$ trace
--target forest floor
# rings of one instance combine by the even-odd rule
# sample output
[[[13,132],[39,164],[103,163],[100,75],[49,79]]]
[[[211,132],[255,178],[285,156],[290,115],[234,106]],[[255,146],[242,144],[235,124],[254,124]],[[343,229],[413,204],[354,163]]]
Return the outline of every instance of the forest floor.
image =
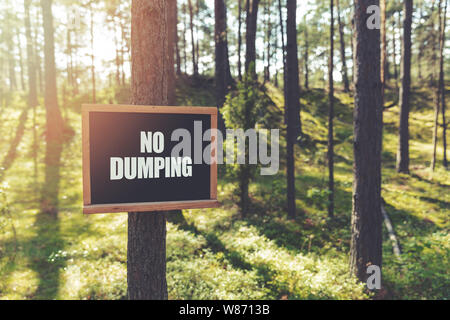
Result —
[[[221,208],[183,211],[183,215],[169,215],[167,242],[167,278],[169,299],[363,299],[374,298],[397,299],[448,299],[450,295],[450,277],[448,270],[450,251],[449,219],[450,213],[450,175],[439,162],[434,174],[429,168],[432,151],[433,98],[425,89],[414,88],[410,121],[411,133],[411,175],[396,174],[395,170],[398,106],[384,112],[383,178],[382,197],[403,251],[399,259],[392,252],[392,245],[383,226],[383,289],[375,295],[365,292],[364,286],[349,276],[350,221],[352,197],[352,97],[339,91],[336,95],[336,203],[335,218],[327,218],[327,193],[326,147],[327,125],[327,93],[320,89],[312,89],[301,93],[303,129],[307,137],[303,146],[297,149],[296,179],[298,219],[290,220],[286,218],[284,161],[276,176],[256,176],[250,188],[252,203],[251,213],[243,219],[239,214],[234,193],[235,184],[228,168],[220,167],[218,192]],[[60,212],[57,221],[39,214],[39,187],[44,181],[44,108],[38,108],[37,118],[38,156],[38,177],[34,175],[33,148],[33,118],[30,110],[12,165],[3,168],[0,197],[0,299],[126,299],[126,270],[127,214],[82,215],[81,121],[80,98],[65,105],[62,112],[77,134],[64,149],[60,186]],[[0,154],[2,163],[14,138],[26,97],[15,96],[0,112]],[[178,105],[215,105],[211,80],[179,82]],[[271,112],[279,112],[283,102],[282,91],[268,84],[265,90],[277,106]],[[122,90],[122,96],[114,96],[109,90],[98,94],[106,102],[123,102],[126,92]],[[438,159],[442,158],[442,149],[439,145]],[[281,143],[282,158],[284,139]]]

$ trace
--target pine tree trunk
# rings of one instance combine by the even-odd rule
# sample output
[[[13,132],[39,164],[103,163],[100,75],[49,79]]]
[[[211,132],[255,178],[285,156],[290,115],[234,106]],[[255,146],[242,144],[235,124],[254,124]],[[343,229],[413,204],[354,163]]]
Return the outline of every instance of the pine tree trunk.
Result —
[[[256,60],[256,44],[257,18],[258,12],[259,0],[247,0],[247,7],[246,30],[246,50],[245,71],[248,72],[251,63],[255,64]],[[254,66],[252,75],[253,79],[256,79],[256,66]]]
[[[350,90],[348,76],[347,69],[347,65],[345,51],[344,25],[341,20],[340,9],[339,0],[336,0],[337,10],[337,15],[338,23],[340,38],[340,49],[342,65],[342,75],[344,87],[344,92],[349,92]]]
[[[31,0],[24,0],[25,24],[27,45],[27,54],[28,76],[28,90],[29,88],[28,104],[29,108],[34,108],[38,105],[37,94],[37,87],[36,74],[35,61],[33,47],[33,41],[31,33],[30,8]]]
[[[25,26],[27,45],[28,84],[29,93],[28,100],[28,107],[33,109],[33,140],[32,151],[34,168],[34,182],[37,183],[37,171],[38,167],[37,156],[37,141],[36,118],[36,108],[38,104],[37,95],[37,82],[35,60],[35,56],[33,48],[33,40],[31,32],[31,28],[30,11],[31,0],[24,0]]]
[[[333,217],[334,213],[334,140],[333,128],[334,108],[334,81],[333,76],[334,58],[333,60],[334,52],[334,6],[333,1],[335,0],[330,0],[330,12],[331,16],[330,27],[330,41],[329,64],[329,108],[328,131],[328,150],[327,155],[329,175],[328,188],[329,188],[328,203],[328,213],[329,217]]]
[[[57,93],[56,70],[55,60],[54,33],[52,7],[52,0],[41,0],[44,29],[45,76],[45,96],[46,118],[46,151],[45,160],[46,164],[44,185],[42,189],[42,202],[41,206],[42,212],[47,213],[56,218],[58,209],[58,203],[61,157],[63,139],[63,122],[58,104]]]
[[[9,78],[10,91],[13,91],[17,89],[17,82],[15,69],[16,63],[15,65],[14,48],[14,44],[12,31],[12,27],[10,24],[9,14],[8,12],[5,20],[6,26],[4,31],[2,35],[3,41],[5,42],[7,51],[6,54],[7,54]]]
[[[176,72],[177,76],[180,76],[181,74],[181,59],[179,45],[178,23],[178,7],[176,2],[175,0],[174,13],[175,25],[174,29],[175,35],[175,46],[176,56],[175,54],[176,59],[176,63],[177,67]]]
[[[394,69],[394,76],[395,82],[396,92],[398,92],[398,76],[397,57],[396,59],[397,54],[396,35],[395,29],[396,31],[395,24],[395,17],[393,16],[392,44],[392,61]]]
[[[284,123],[287,124],[288,115],[288,111],[286,106],[287,104],[287,78],[286,53],[286,49],[284,37],[285,35],[284,29],[284,25],[281,0],[278,0],[278,5],[279,17],[280,27],[282,46],[283,69],[283,88],[285,104],[284,109]]]
[[[445,37],[447,10],[448,1],[444,0],[445,4],[443,15],[440,14],[440,51],[439,86],[439,91],[441,95],[441,110],[442,114],[443,142],[443,165],[446,170],[448,166],[447,153],[447,148],[446,125],[447,127],[446,118],[446,113],[445,115],[446,110],[445,89],[444,57],[445,43]]]
[[[270,76],[271,56],[271,47],[272,27],[271,22],[270,9],[271,1],[267,0],[266,5],[266,14],[267,18],[266,25],[266,50],[267,64],[265,69],[264,78],[265,81],[270,81]]]
[[[381,37],[381,65],[380,70],[381,74],[382,94],[381,96],[382,100],[382,104],[384,107],[384,98],[386,82],[386,59],[387,55],[386,50],[386,0],[380,0],[381,26],[381,31],[380,29]]]
[[[439,120],[440,106],[440,98],[439,85],[437,84],[437,80],[439,72],[439,67],[437,59],[437,51],[439,51],[441,30],[440,29],[441,25],[439,20],[438,33],[436,36],[435,27],[435,23],[433,19],[429,19],[431,20],[431,27],[433,31],[432,36],[432,48],[431,61],[432,69],[430,81],[430,87],[433,92],[434,90],[434,96],[433,100],[434,104],[434,117],[433,136],[432,140],[433,148],[431,164],[431,170],[434,171],[436,166],[437,155],[438,133]],[[434,0],[431,9],[431,17],[433,17],[434,10],[435,6],[435,2]],[[439,19],[440,19],[441,0],[439,0],[438,11],[439,9]]]
[[[409,173],[409,123],[410,101],[411,69],[411,30],[413,7],[413,0],[404,0],[404,13],[403,36],[402,63],[401,61],[401,84],[399,98],[400,112],[399,135],[399,144],[397,156],[397,171],[403,173]]]
[[[304,85],[306,90],[310,89],[309,88],[309,48],[308,31],[308,27],[306,23],[306,16],[305,18],[305,30],[304,34],[305,40],[304,38],[305,43],[305,47],[304,64],[305,72]]]
[[[17,44],[19,56],[20,75],[21,83],[21,87],[23,91],[26,91],[25,79],[24,74],[24,69],[25,69],[23,60],[22,49],[21,41],[20,36],[20,30],[17,28],[16,30]]]
[[[190,21],[191,44],[192,49],[192,56],[193,72],[194,76],[198,76],[198,68],[196,56],[196,49],[194,37],[194,26],[193,19],[194,15],[193,11],[192,0],[188,0],[189,13]]]
[[[131,9],[132,19],[131,45],[132,51],[132,77],[131,81],[132,93],[132,104],[139,105],[168,105],[173,98],[174,90],[171,86],[175,83],[169,79],[174,75],[174,55],[169,53],[173,51],[169,42],[171,29],[170,23],[174,23],[170,18],[170,4],[163,0],[133,0]],[[128,254],[127,258],[128,276],[128,297],[133,300],[152,299],[167,299],[166,266],[166,212],[135,213],[131,212],[128,215]]]
[[[91,71],[92,91],[92,100],[95,105],[96,102],[96,85],[95,70],[95,66],[94,45],[94,14],[92,6],[92,4],[90,4],[90,25],[91,55]]]
[[[241,60],[242,44],[242,34],[241,30],[242,26],[242,0],[238,0],[238,50],[237,48],[238,54],[238,77],[240,82],[242,79],[242,64]]]
[[[220,110],[224,103],[229,89],[232,84],[228,52],[227,31],[227,17],[226,8],[224,0],[215,0],[214,4],[215,10],[215,71],[216,93],[216,98],[217,106]],[[224,132],[225,130],[225,123],[221,113],[219,111],[218,124],[218,129]]]
[[[360,280],[365,282],[368,276],[366,272],[369,265],[378,265],[381,269],[382,259],[382,223],[381,200],[381,153],[382,117],[380,67],[380,31],[376,29],[368,29],[366,23],[368,16],[365,9],[371,5],[379,5],[377,0],[355,0],[354,5],[355,49],[355,99],[354,122],[354,171],[352,223],[350,266],[351,272],[357,276]]]
[[[296,206],[295,199],[296,195],[295,182],[295,144],[297,136],[301,129],[299,116],[300,111],[299,94],[298,54],[297,43],[296,15],[297,7],[296,0],[287,0],[287,39],[286,62],[286,68],[285,70],[287,83],[285,83],[286,91],[287,127],[287,166],[286,170],[287,182],[287,201],[288,217],[292,219],[296,217]]]

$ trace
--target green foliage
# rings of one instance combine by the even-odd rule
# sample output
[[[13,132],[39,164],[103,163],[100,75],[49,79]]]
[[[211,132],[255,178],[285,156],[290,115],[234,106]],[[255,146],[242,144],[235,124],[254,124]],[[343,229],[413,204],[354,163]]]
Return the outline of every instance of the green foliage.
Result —
[[[330,193],[329,189],[324,189],[312,188],[307,190],[306,198],[310,201],[310,203],[322,209],[327,208],[328,204],[328,197]]]
[[[239,216],[233,192],[237,181],[231,176],[220,176],[218,194],[222,207],[217,209],[183,210],[182,218],[168,223],[167,246],[167,278],[169,299],[370,299],[363,285],[348,274],[348,255],[350,243],[350,217],[352,198],[352,157],[351,126],[352,98],[345,94],[337,96],[339,115],[336,121],[336,216],[329,220],[325,209],[327,176],[323,161],[318,161],[327,146],[319,142],[326,139],[326,109],[320,105],[327,94],[321,90],[309,90],[302,95],[302,117],[305,130],[318,151],[313,154],[297,147],[296,180],[296,201],[304,216],[294,221],[286,219],[285,204],[285,179],[283,166],[277,176],[255,176],[249,186],[252,197],[252,205],[245,220]],[[39,195],[36,190],[43,180],[44,148],[39,143],[38,156],[38,177],[32,175],[34,164],[31,151],[33,141],[32,118],[27,119],[25,135],[19,146],[15,162],[5,173],[4,187],[0,196],[0,299],[126,299],[126,259],[127,215],[119,214],[86,216],[82,214],[81,147],[81,131],[79,110],[75,106],[67,108],[67,119],[75,131],[75,137],[66,143],[62,158],[59,217],[56,221],[38,214]],[[417,105],[411,112],[412,129],[411,154],[413,164],[411,176],[395,174],[397,107],[385,111],[383,186],[383,197],[403,251],[400,261],[392,253],[392,247],[387,236],[383,235],[383,284],[387,292],[386,298],[401,299],[448,299],[450,282],[447,270],[450,256],[448,172],[438,167],[433,175],[425,165],[431,156],[430,137],[419,132],[430,130],[433,119],[431,105],[421,106],[414,100]],[[0,152],[5,154],[18,123],[18,117],[25,104],[24,97],[16,96],[4,110],[0,124]],[[211,105],[214,101],[211,80],[197,84],[188,79],[181,79],[182,84],[178,92],[179,103]],[[270,87],[258,93],[268,96],[277,106],[269,105],[268,114],[282,109],[282,91]],[[37,114],[38,136],[44,132],[45,110],[39,105]],[[99,93],[99,102],[117,94],[114,90]],[[270,125],[282,128],[281,120]],[[281,134],[281,152],[285,142]],[[13,224],[17,233],[14,237]]]

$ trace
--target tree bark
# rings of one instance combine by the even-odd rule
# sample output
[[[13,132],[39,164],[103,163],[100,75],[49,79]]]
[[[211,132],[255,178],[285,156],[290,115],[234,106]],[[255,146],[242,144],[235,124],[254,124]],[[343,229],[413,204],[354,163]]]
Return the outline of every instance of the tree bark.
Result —
[[[61,157],[63,145],[63,122],[58,104],[57,93],[56,68],[55,61],[54,34],[52,6],[52,0],[41,0],[44,29],[45,76],[45,96],[46,118],[46,151],[45,160],[46,164],[44,185],[42,189],[42,199],[41,206],[42,212],[47,213],[56,218],[58,209],[58,203]]]
[[[26,87],[24,73],[24,65],[22,52],[22,48],[20,36],[20,29],[18,28],[16,29],[17,45],[19,56],[20,76],[21,83],[21,87],[23,91],[26,91]]]
[[[382,266],[382,224],[381,201],[381,153],[382,117],[380,67],[380,31],[376,29],[368,29],[366,23],[368,16],[365,9],[371,5],[379,5],[379,0],[355,0],[354,4],[355,50],[355,99],[354,122],[354,172],[353,195],[351,250],[350,261],[350,269],[360,280],[365,282],[368,276],[366,272],[369,265]]]
[[[410,101],[411,69],[411,30],[413,7],[413,0],[404,0],[404,7],[403,38],[402,60],[401,65],[401,84],[399,98],[400,112],[399,135],[399,144],[397,156],[397,171],[401,173],[409,173],[409,123]]]
[[[96,102],[96,86],[95,69],[95,65],[94,44],[94,12],[92,7],[92,3],[91,2],[89,7],[90,11],[90,28],[91,48],[91,70],[92,90],[92,100],[95,105]]]
[[[295,197],[296,193],[295,186],[295,152],[294,148],[297,136],[301,129],[301,125],[299,116],[300,112],[299,93],[298,55],[297,42],[296,15],[297,5],[296,0],[287,0],[287,39],[286,62],[286,68],[285,70],[287,83],[285,83],[286,90],[287,128],[287,166],[286,170],[287,174],[287,199],[288,217],[292,219],[296,217],[296,208]]]
[[[380,31],[381,39],[381,67],[380,65],[381,78],[382,90],[381,88],[382,94],[381,96],[382,100],[382,104],[384,107],[384,98],[386,82],[386,59],[387,55],[386,48],[386,0],[380,0],[380,9],[381,27]]]
[[[174,28],[175,36],[175,50],[176,54],[175,55],[176,59],[176,63],[177,67],[176,72],[177,76],[180,76],[181,74],[181,59],[179,45],[178,23],[178,7],[176,2],[175,0],[174,10],[174,14],[175,24]]]
[[[196,56],[196,49],[194,37],[194,27],[193,18],[194,14],[193,11],[192,0],[188,0],[189,13],[190,21],[191,42],[192,49],[192,56],[193,72],[194,76],[197,76],[198,74],[198,68]]]
[[[394,68],[394,76],[395,82],[396,92],[398,92],[398,77],[397,58],[396,46],[397,48],[396,41],[396,34],[395,21],[395,17],[393,14],[392,19],[393,17],[392,28],[392,49],[393,47],[392,54],[392,61]]]
[[[329,108],[328,131],[328,150],[327,154],[329,177],[328,186],[329,190],[328,199],[328,213],[329,217],[333,217],[334,213],[334,140],[333,128],[334,108],[334,82],[333,75],[334,59],[333,60],[334,51],[334,0],[330,0],[330,13],[331,17],[330,26],[330,41],[329,64]]]
[[[36,71],[34,54],[33,47],[33,41],[31,33],[30,8],[31,0],[24,0],[25,24],[27,45],[27,54],[28,76],[28,87],[29,91],[28,100],[28,104],[29,108],[34,108],[38,105],[37,94],[37,88]]]
[[[306,90],[310,89],[309,88],[309,47],[308,30],[308,26],[306,22],[306,16],[305,18],[305,30],[304,34],[305,40],[304,38],[305,44],[305,54],[304,58],[305,74],[304,85]]]
[[[433,150],[431,164],[431,170],[434,171],[436,166],[437,154],[438,134],[439,120],[439,116],[441,105],[440,101],[441,97],[440,92],[440,87],[438,83],[439,73],[439,66],[437,58],[437,54],[440,50],[441,20],[440,22],[441,8],[441,4],[442,0],[438,0],[438,13],[439,17],[438,26],[438,35],[436,35],[435,28],[435,22],[433,18],[433,15],[436,1],[433,1],[431,9],[431,17],[432,39],[432,52],[431,59],[432,69],[430,81],[430,87],[433,92],[434,90],[434,96],[433,100],[434,104],[434,117],[433,136],[432,140],[433,146]]]
[[[341,20],[340,9],[340,5],[339,0],[336,0],[338,25],[340,37],[340,49],[342,65],[342,72],[341,70],[343,80],[344,88],[344,92],[349,92],[350,90],[348,76],[347,70],[347,66],[345,50],[345,42],[344,29],[344,25]]]
[[[238,0],[238,77],[240,82],[242,79],[242,64],[241,60],[242,42],[242,35],[241,31],[242,25],[242,0]]]
[[[280,27],[282,46],[283,69],[283,90],[285,103],[284,110],[284,120],[285,124],[287,124],[287,120],[288,114],[286,104],[287,106],[287,78],[286,53],[286,49],[284,37],[285,36],[284,29],[284,25],[281,0],[278,0],[279,19],[280,23]]]
[[[133,0],[131,9],[132,17],[132,29],[131,34],[132,46],[132,77],[131,81],[132,95],[132,104],[139,105],[169,105],[174,92],[173,83],[170,79],[174,73],[174,60],[173,49],[169,48],[174,45],[169,42],[171,29],[170,8],[168,1],[160,0]],[[128,217],[128,259],[127,263],[128,271],[128,297],[133,300],[150,299],[167,299],[166,264],[166,212],[153,212],[141,213],[129,212]]]
[[[232,83],[232,79],[230,69],[228,50],[227,33],[227,14],[224,0],[215,0],[214,4],[215,10],[215,71],[216,93],[216,102],[219,109],[223,106],[227,94]],[[218,129],[224,132],[225,130],[225,123],[221,113],[219,111],[218,124]]]
[[[246,30],[246,50],[245,71],[249,73],[250,64],[255,64],[256,60],[256,44],[257,18],[258,12],[259,0],[247,0],[247,7]],[[253,71],[252,78],[256,80],[256,66],[254,66]]]
[[[33,109],[33,144],[32,151],[34,167],[34,181],[36,184],[37,180],[38,161],[37,158],[37,141],[36,118],[36,108],[38,104],[37,93],[37,82],[35,60],[35,54],[33,48],[33,40],[31,32],[30,10],[31,0],[25,0],[24,3],[25,23],[27,46],[27,54],[28,76],[28,88],[29,92],[28,99],[28,108]]]
[[[446,120],[446,113],[445,86],[444,59],[445,41],[445,37],[447,10],[448,1],[444,0],[445,4],[443,15],[443,17],[440,13],[440,61],[439,66],[440,64],[439,73],[439,90],[441,97],[442,126],[443,130],[442,135],[443,133],[443,165],[446,170],[448,166],[447,153],[447,148],[446,125],[447,127]]]

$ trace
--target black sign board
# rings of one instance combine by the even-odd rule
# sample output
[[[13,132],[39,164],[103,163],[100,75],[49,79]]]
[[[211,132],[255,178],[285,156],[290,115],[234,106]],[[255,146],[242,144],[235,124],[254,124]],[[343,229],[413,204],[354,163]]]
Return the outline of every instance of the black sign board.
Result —
[[[210,129],[217,129],[217,109],[213,107],[187,107],[104,105],[82,105],[83,171],[83,191],[84,213],[157,211],[194,208],[217,207],[217,165],[215,161],[217,142]],[[205,154],[210,155],[210,159],[204,159]]]

